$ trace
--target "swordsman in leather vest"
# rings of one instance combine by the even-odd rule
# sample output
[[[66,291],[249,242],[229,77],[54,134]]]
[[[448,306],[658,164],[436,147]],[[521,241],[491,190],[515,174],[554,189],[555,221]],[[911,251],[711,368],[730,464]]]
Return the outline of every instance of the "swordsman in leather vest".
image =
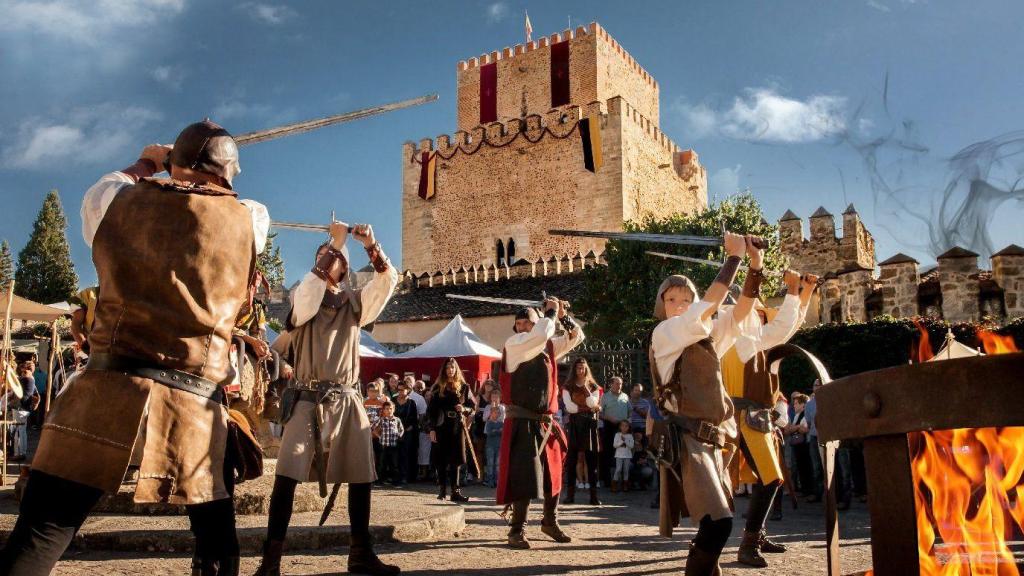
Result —
[[[724,243],[728,259],[702,300],[689,278],[677,275],[668,277],[659,288],[655,302],[655,316],[660,322],[653,331],[650,354],[657,406],[664,419],[657,422],[650,444],[661,463],[661,534],[669,536],[681,517],[689,516],[698,529],[688,552],[685,576],[711,576],[719,573],[718,560],[732,529],[732,492],[726,467],[727,456],[723,451],[727,437],[735,436],[732,420],[734,407],[722,384],[720,358],[733,344],[737,332],[734,317],[744,317],[750,312],[761,276],[761,252],[751,239],[727,232]],[[751,257],[750,268],[741,298],[731,312],[712,318],[726,297],[744,251]]]
[[[600,450],[600,440],[598,427],[601,390],[591,373],[589,366],[585,358],[579,358],[574,361],[563,386],[562,399],[568,417],[567,428],[567,440],[568,453],[566,462],[567,474],[567,492],[564,503],[574,503],[577,479],[577,465],[580,452],[583,452],[590,486],[589,492],[591,505],[597,506],[601,504],[597,494],[598,470],[598,457]]]
[[[506,420],[503,428],[499,459],[499,475],[496,496],[497,503],[511,509],[509,546],[518,549],[530,548],[524,529],[530,499],[543,498],[542,532],[561,544],[572,540],[557,524],[557,505],[562,482],[562,467],[566,451],[564,432],[553,418],[558,409],[557,360],[584,340],[583,331],[567,313],[567,305],[555,298],[546,298],[544,305],[544,316],[540,318],[533,308],[522,309],[516,316],[513,334],[504,345],[500,381],[502,401],[506,406]],[[557,323],[562,324],[565,334],[555,336]]]
[[[723,382],[736,408],[737,450],[729,468],[732,481],[752,484],[752,488],[743,540],[739,548],[738,562],[757,567],[767,567],[767,561],[761,553],[783,553],[787,547],[767,539],[765,521],[783,482],[785,469],[774,423],[780,415],[773,413],[780,396],[777,376],[770,378],[770,369],[766,364],[765,351],[788,341],[803,323],[811,296],[816,288],[817,276],[807,274],[802,281],[799,273],[789,270],[783,274],[788,293],[779,309],[766,308],[755,301],[755,309],[744,318],[737,318],[738,337],[735,344],[722,359]]]
[[[228,412],[223,402],[223,385],[230,380],[229,350],[231,333],[267,235],[270,219],[262,204],[238,200],[231,181],[239,172],[237,145],[227,130],[207,120],[184,128],[173,146],[147,146],[135,166],[103,176],[85,195],[82,211],[84,239],[91,248],[100,286],[94,325],[88,338],[92,353],[86,368],[55,401],[40,440],[17,523],[0,560],[0,574],[48,574],[102,494],[118,490],[137,437],[144,438],[135,502],[163,502],[186,505],[196,539],[196,573],[230,575],[238,573],[238,548],[231,497],[234,475],[225,458],[228,434]],[[150,178],[163,167],[170,171],[170,179]]]
[[[382,563],[373,551],[369,528],[372,484],[376,479],[370,420],[364,408],[359,387],[359,344],[361,327],[373,322],[384,308],[398,282],[398,272],[384,254],[369,225],[354,225],[351,235],[363,245],[375,274],[365,286],[353,290],[348,281],[350,260],[345,245],[350,227],[337,221],[330,226],[331,241],[318,249],[314,267],[291,292],[291,307],[284,332],[272,345],[291,366],[283,376],[295,378],[285,391],[280,416],[284,426],[270,506],[267,537],[258,576],[279,576],[283,545],[291,517],[295,490],[299,482],[319,481],[323,497],[327,484],[335,484],[324,520],[341,483],[348,483],[348,509],[351,529],[348,571],[359,574],[391,575],[400,573],[398,567]]]

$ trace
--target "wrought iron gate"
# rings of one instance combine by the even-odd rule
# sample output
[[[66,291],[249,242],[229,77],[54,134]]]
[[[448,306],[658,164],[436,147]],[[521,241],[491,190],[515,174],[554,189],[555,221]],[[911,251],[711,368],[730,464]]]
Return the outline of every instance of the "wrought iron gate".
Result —
[[[615,376],[622,378],[626,390],[632,383],[643,383],[646,390],[650,390],[650,375],[647,351],[647,343],[640,339],[632,339],[617,341],[608,341],[586,340],[564,358],[569,365],[577,359],[581,357],[586,359],[595,378],[602,387],[607,386],[611,378]]]

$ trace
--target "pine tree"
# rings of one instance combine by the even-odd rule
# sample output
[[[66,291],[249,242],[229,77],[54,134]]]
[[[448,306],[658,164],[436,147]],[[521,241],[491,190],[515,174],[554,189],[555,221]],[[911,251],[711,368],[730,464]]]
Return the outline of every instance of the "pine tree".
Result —
[[[14,278],[14,273],[13,258],[7,240],[3,240],[0,244],[0,290],[6,291],[7,287]]]
[[[273,233],[268,235],[264,249],[257,259],[257,266],[267,280],[272,289],[273,288],[283,285],[285,280],[285,272],[284,263],[280,253],[280,247],[275,247],[273,243],[276,233]]]
[[[57,302],[66,300],[74,294],[77,288],[78,280],[70,256],[70,250],[66,235],[67,222],[56,190],[51,190],[48,194],[33,226],[33,230],[28,242],[19,254],[17,271],[15,275],[15,290],[17,294],[34,301],[45,303]]]

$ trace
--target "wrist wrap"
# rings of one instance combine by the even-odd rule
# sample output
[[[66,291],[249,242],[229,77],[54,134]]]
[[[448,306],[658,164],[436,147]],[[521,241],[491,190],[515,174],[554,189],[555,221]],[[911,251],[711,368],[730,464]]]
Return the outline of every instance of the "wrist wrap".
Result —
[[[727,287],[731,286],[735,278],[741,259],[739,256],[729,256],[720,271],[714,282],[723,284]]]
[[[748,270],[742,290],[743,297],[756,298],[760,297],[760,286],[764,277],[762,269],[755,269],[752,268]]]

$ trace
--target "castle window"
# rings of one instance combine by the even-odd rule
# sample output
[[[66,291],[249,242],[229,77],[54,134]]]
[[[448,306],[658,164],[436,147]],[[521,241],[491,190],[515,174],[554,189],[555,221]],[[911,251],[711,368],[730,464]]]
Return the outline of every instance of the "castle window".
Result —
[[[507,246],[506,250],[507,260],[510,266],[515,264],[515,242],[513,238],[509,238],[506,246]]]
[[[497,266],[503,266],[505,259],[505,248],[502,240],[498,239],[496,241],[496,262]]]

